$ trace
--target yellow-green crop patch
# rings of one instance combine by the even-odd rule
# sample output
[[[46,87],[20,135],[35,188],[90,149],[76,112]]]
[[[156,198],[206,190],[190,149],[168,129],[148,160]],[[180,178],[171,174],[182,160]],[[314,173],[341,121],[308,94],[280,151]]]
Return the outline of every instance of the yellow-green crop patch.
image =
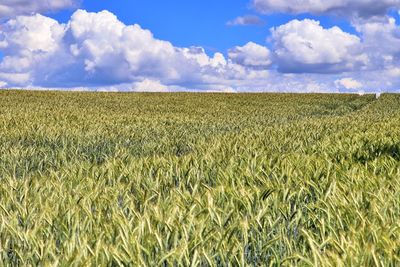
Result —
[[[373,95],[232,94],[168,94],[82,93],[1,91],[0,96],[0,265],[11,266],[300,266],[398,266],[400,262],[400,95],[384,95],[377,101]]]

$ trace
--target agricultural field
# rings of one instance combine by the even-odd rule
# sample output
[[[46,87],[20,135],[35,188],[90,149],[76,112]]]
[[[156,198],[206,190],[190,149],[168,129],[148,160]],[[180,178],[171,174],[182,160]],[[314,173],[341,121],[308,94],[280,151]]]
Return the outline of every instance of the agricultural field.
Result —
[[[374,95],[274,94],[188,94],[35,92],[31,91],[0,91],[0,266],[400,266],[400,96],[387,94],[376,100]]]

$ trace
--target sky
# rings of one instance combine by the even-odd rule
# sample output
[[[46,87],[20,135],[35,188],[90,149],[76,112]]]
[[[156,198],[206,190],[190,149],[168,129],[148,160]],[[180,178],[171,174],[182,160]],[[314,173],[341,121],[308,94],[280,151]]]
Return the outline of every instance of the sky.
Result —
[[[0,4],[0,88],[5,88],[110,91],[166,91],[239,92],[337,92],[363,93],[372,92],[400,92],[400,0],[217,0],[188,1],[176,0],[79,0],[3,0]]]

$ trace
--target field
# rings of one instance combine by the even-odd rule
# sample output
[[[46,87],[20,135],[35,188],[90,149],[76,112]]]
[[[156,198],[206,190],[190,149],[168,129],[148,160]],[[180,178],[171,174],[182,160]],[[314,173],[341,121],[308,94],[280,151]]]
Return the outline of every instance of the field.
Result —
[[[377,100],[371,95],[228,94],[130,94],[2,91],[0,95],[0,265],[5,266],[350,266],[400,266],[400,96],[386,94]]]

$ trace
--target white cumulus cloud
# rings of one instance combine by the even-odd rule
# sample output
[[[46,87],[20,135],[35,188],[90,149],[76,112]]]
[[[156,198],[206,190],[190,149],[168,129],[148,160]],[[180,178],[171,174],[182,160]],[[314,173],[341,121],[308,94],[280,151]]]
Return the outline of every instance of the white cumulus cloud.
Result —
[[[383,17],[383,18],[371,20],[359,20],[352,23],[361,36],[363,41],[363,48],[365,53],[367,54],[371,61],[370,68],[377,69],[383,69],[387,67],[399,66],[400,60],[400,26],[398,26],[395,19],[391,17]]]
[[[138,82],[133,85],[132,91],[149,92],[164,92],[168,91],[168,87],[164,85],[159,81],[155,80],[145,79],[145,80]]]
[[[250,42],[243,46],[237,46],[233,48],[228,51],[228,56],[233,62],[244,66],[257,68],[262,67],[260,68],[265,68],[271,65],[272,63],[271,55],[270,50],[266,47],[257,44],[252,42]]]
[[[47,60],[50,56],[54,54],[60,49],[61,43],[65,33],[65,25],[59,24],[56,20],[37,14],[32,16],[21,16],[9,21],[1,27],[0,34],[0,49],[3,53],[4,57],[0,63],[0,77],[7,80],[8,84],[21,85],[26,85],[32,82],[31,77]],[[42,66],[47,68],[50,66]]]
[[[0,3],[0,18],[6,18],[13,17],[17,15],[20,15],[36,13],[40,13],[60,10],[75,7],[79,4],[77,0],[2,0]]]
[[[344,79],[336,80],[335,83],[337,87],[344,87],[346,89],[359,89],[363,87],[362,83],[361,83],[358,81],[351,78],[342,78]]]
[[[275,12],[295,14],[308,13],[320,15],[329,13],[341,16],[362,17],[369,18],[369,17],[385,15],[390,9],[396,8],[400,8],[400,0],[325,0],[252,0],[252,3],[255,9],[263,13],[273,13]]]
[[[334,27],[327,29],[323,28],[318,21],[306,19],[301,21],[297,20],[293,20],[288,23],[272,29],[272,41],[274,45],[274,51],[279,70],[283,72],[328,73],[339,73],[358,69],[365,65],[368,59],[366,54],[361,53],[361,41],[359,37],[345,32],[338,27]]]

